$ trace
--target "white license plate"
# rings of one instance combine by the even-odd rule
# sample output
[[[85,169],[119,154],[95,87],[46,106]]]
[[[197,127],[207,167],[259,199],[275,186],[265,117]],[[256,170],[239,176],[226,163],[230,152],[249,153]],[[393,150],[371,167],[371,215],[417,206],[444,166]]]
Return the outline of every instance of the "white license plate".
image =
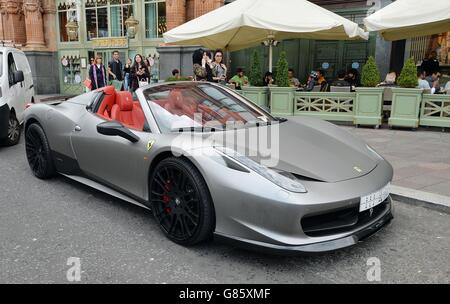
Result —
[[[370,209],[380,204],[381,203],[389,196],[390,192],[390,183],[387,184],[387,185],[380,190],[360,198],[360,206],[359,211],[362,212],[366,210]]]

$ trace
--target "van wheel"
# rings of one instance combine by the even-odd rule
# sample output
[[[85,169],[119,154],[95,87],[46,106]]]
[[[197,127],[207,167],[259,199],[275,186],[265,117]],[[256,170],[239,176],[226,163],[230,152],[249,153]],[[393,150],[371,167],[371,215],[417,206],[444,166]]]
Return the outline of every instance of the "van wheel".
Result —
[[[7,146],[12,146],[18,144],[19,140],[20,140],[21,130],[21,126],[14,113],[12,111],[10,114],[8,126],[8,136],[5,138],[4,143]]]

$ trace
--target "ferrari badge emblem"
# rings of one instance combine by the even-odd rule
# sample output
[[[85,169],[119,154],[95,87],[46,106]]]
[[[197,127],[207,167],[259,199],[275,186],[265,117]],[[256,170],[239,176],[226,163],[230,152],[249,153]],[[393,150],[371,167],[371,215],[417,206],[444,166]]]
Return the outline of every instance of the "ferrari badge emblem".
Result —
[[[361,170],[358,166],[354,166],[353,169],[358,172],[361,173],[362,172],[362,168]]]
[[[155,140],[150,140],[147,144],[147,151],[150,151],[153,146],[155,142]]]

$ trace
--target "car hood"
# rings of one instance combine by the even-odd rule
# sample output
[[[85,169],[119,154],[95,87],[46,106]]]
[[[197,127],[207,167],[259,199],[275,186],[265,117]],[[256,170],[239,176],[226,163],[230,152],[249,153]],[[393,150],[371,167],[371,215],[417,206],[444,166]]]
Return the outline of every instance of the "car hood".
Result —
[[[373,170],[381,159],[367,148],[366,144],[352,135],[347,131],[330,123],[315,119],[300,117],[296,117],[275,125],[258,127],[258,133],[267,132],[269,138],[273,139],[274,147],[271,151],[270,157],[268,157],[265,146],[261,148],[254,144],[250,144],[248,138],[244,141],[240,140],[230,141],[230,137],[243,138],[249,134],[248,128],[219,132],[213,135],[216,146],[221,145],[239,152],[245,151],[245,155],[254,160],[273,168],[295,174],[302,178],[312,179],[327,182],[336,182],[356,178],[367,174]]]

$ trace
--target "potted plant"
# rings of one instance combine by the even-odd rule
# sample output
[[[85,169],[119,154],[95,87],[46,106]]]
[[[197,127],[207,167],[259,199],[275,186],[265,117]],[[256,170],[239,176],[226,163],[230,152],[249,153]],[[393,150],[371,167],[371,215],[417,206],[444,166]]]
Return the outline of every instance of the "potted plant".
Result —
[[[362,87],[356,88],[356,96],[355,113],[353,121],[356,126],[361,125],[373,125],[377,128],[382,124],[383,96],[384,88],[380,87],[377,87],[381,80],[380,74],[374,57],[370,56],[362,69],[361,80]]]
[[[249,76],[249,80],[250,86],[244,86],[242,89],[242,94],[250,100],[256,104],[267,109],[268,105],[268,88],[263,86],[263,79],[261,69],[261,63],[259,53],[256,49],[252,55],[250,71]]]
[[[294,111],[294,96],[295,88],[291,87],[289,82],[288,75],[288,64],[285,52],[281,52],[277,65],[276,76],[275,78],[276,82],[276,86],[270,87],[270,106],[272,114],[284,116],[289,115],[293,115]]]
[[[410,58],[405,63],[397,82],[400,88],[392,88],[392,101],[391,114],[388,123],[390,127],[395,126],[410,127],[414,129],[419,126],[419,118],[420,106],[422,98],[423,89],[418,89],[417,68],[414,59]]]

